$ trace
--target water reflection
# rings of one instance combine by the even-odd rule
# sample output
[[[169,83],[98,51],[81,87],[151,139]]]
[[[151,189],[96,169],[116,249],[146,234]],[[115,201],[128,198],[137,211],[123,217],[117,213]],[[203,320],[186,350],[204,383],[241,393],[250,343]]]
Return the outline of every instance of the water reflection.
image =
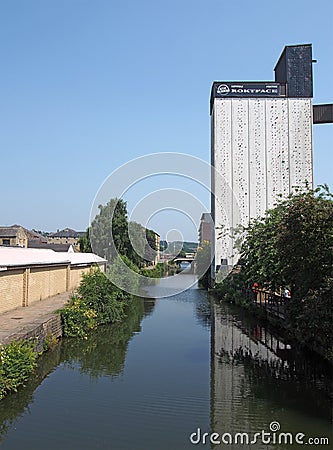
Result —
[[[310,436],[331,436],[330,422],[331,414],[331,391],[330,368],[318,360],[307,358],[293,349],[290,343],[240,310],[230,306],[213,304],[211,372],[211,430],[220,434],[227,433],[248,432],[253,434],[261,430],[269,431],[269,424],[273,421],[278,421],[285,432],[302,432]],[[256,449],[290,448],[288,446],[280,447],[276,445],[256,445]],[[229,448],[240,448],[236,445]]]
[[[186,270],[181,273],[172,276],[156,279],[151,279],[149,287],[148,284],[142,289],[146,297],[155,299],[166,298],[174,296],[183,292],[190,289],[197,289],[198,286],[197,281],[197,276],[189,273]]]
[[[80,373],[89,374],[90,377],[95,378],[102,376],[109,376],[116,377],[121,373],[124,367],[128,343],[133,334],[141,331],[140,324],[144,314],[144,301],[140,298],[135,298],[133,302],[133,306],[127,318],[124,322],[110,326],[106,325],[98,328],[87,335],[87,340],[73,339],[64,340],[61,350],[61,360],[66,366],[71,367],[76,366]]]
[[[34,402],[34,392],[46,377],[59,365],[61,349],[61,344],[59,343],[54,349],[46,353],[43,357],[39,358],[37,367],[33,375],[26,384],[26,386],[22,388],[16,393],[10,395],[1,400],[0,405],[0,445],[3,438],[6,433],[16,422],[24,412],[29,411],[29,406]]]
[[[10,426],[0,447],[7,450],[27,448],[37,450],[51,449],[76,450],[108,449],[121,450],[182,450],[194,448],[189,440],[190,433],[200,426],[207,429],[209,424],[209,328],[197,325],[197,305],[203,303],[206,293],[199,290],[187,290],[170,299],[149,300],[142,303],[136,314],[131,315],[126,322],[118,327],[106,327],[98,329],[85,340],[68,339],[61,345],[57,368],[48,379],[43,382],[16,413],[15,426]]]
[[[46,445],[49,449],[80,450],[102,449],[129,450],[183,450],[193,448],[188,436],[200,427],[205,432],[230,433],[267,431],[271,421],[278,421],[285,432],[303,432],[312,436],[330,436],[330,371],[318,361],[307,359],[293,349],[288,341],[240,310],[230,306],[210,303],[204,290],[190,289],[168,299],[137,299],[135,307],[124,323],[97,329],[85,340],[67,339],[40,359],[38,371],[26,388],[0,402],[0,431],[5,438],[1,448],[43,450]],[[255,444],[254,450],[273,449],[286,450],[287,446]],[[237,450],[250,447],[237,445],[227,447]],[[211,354],[209,359],[209,333],[211,329]],[[199,445],[195,448],[209,448],[209,444]]]
[[[140,298],[135,298],[130,312],[124,322],[110,326],[105,325],[89,333],[87,340],[77,339],[64,339],[52,350],[39,357],[37,369],[27,384],[16,393],[9,395],[0,402],[0,443],[8,431],[23,414],[28,412],[34,402],[34,393],[43,380],[47,377],[59,366],[73,368],[83,374],[88,374],[92,379],[104,376],[116,377],[120,375],[124,367],[125,359],[129,341],[134,334],[141,331],[141,321],[145,313],[144,308],[144,301]]]

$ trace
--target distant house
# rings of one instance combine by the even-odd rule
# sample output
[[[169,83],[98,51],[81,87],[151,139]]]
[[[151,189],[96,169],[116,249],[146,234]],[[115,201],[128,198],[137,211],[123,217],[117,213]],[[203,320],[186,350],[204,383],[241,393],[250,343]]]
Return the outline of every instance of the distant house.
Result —
[[[33,229],[31,230],[25,230],[28,235],[29,242],[33,240],[42,243],[47,243],[47,238],[39,232]]]
[[[51,244],[70,244],[74,247],[74,251],[79,251],[79,238],[83,236],[86,232],[79,232],[69,228],[66,228],[62,230],[55,233],[51,233],[48,237],[47,242]]]
[[[14,225],[7,227],[0,227],[0,245],[6,246],[21,247],[28,247],[28,237],[27,230],[23,227],[19,225]]]
[[[201,217],[200,225],[199,230],[199,245],[202,246],[204,241],[210,242],[212,241],[212,237],[213,227],[211,215],[210,213],[203,213]]]

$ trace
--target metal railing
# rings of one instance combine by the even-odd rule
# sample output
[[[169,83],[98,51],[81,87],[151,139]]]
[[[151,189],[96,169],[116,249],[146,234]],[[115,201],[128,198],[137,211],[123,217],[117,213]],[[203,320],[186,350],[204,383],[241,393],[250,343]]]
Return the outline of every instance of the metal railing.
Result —
[[[285,319],[285,303],[289,300],[282,295],[275,293],[258,289],[259,290],[255,291],[248,289],[245,292],[246,298],[250,301],[255,305],[266,310],[270,314],[281,319]]]

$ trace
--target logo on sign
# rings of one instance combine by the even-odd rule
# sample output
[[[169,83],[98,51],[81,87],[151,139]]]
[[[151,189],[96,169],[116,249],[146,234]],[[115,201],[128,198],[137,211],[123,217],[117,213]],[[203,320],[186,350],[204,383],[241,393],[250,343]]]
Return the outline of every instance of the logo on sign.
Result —
[[[230,90],[229,86],[225,84],[222,84],[217,87],[217,94],[222,95],[227,95],[230,91]]]

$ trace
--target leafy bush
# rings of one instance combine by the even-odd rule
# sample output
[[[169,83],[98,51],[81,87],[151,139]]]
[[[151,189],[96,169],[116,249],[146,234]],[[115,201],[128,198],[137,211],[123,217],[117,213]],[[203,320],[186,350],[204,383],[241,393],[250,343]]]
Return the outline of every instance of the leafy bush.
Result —
[[[60,310],[63,326],[63,332],[64,336],[71,337],[85,337],[87,332],[88,331],[95,328],[97,325],[96,317],[97,315],[95,311],[88,306],[84,300],[77,296],[73,295],[70,300],[69,305],[64,308]]]
[[[333,284],[333,279],[331,278],[324,282],[322,287],[318,289],[310,290],[300,303],[296,302],[291,302],[287,306],[286,310],[288,321],[291,324],[290,329],[291,334],[301,343],[317,351],[327,359],[333,362],[333,318],[332,314]]]
[[[11,343],[0,348],[0,400],[9,392],[16,392],[19,386],[23,385],[26,382],[36,366],[36,362],[37,354],[34,349],[34,345],[33,341],[24,340],[12,341]]]
[[[118,322],[126,316],[125,312],[130,296],[124,293],[118,288],[98,269],[93,269],[90,273],[83,275],[82,281],[75,295],[73,295],[68,305],[60,311],[63,325],[63,330],[64,336],[75,337],[85,337],[87,332],[102,324]]]
[[[212,292],[219,300],[223,300],[227,302],[232,303],[238,304],[244,306],[250,303],[245,293],[246,289],[246,282],[244,278],[243,274],[240,270],[240,272],[232,272],[221,282],[214,285]]]

